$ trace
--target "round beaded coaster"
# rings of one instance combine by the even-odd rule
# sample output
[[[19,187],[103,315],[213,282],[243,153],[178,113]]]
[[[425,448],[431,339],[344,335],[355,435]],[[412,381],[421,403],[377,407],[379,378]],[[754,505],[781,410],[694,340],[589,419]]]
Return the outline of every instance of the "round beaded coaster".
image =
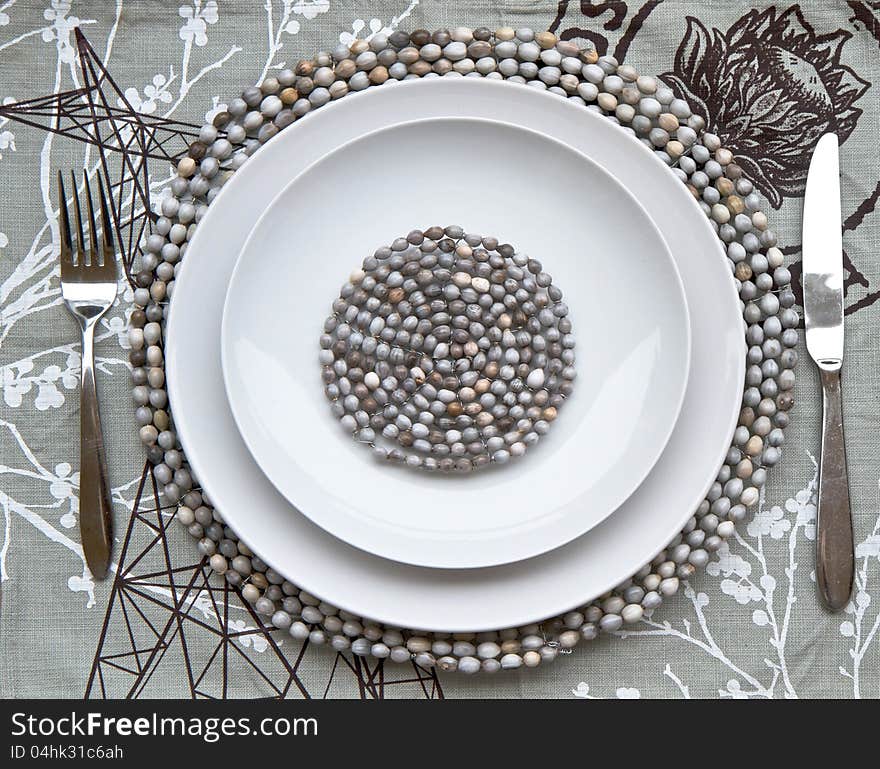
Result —
[[[466,473],[521,456],[548,431],[574,382],[574,337],[562,293],[539,262],[492,237],[469,233],[454,225],[413,231],[370,255],[342,287],[319,341],[322,380],[332,409],[345,431],[374,450],[378,459],[425,470]]]
[[[339,650],[468,673],[533,666],[554,659],[560,650],[642,619],[704,565],[757,501],[768,471],[779,459],[792,398],[798,318],[789,273],[751,182],[716,136],[706,131],[704,121],[662,82],[639,74],[631,67],[542,31],[459,27],[451,31],[380,34],[323,52],[244,90],[202,132],[183,160],[151,234],[146,238],[131,318],[130,335],[136,414],[141,436],[167,501],[179,504],[177,515],[220,576],[242,587],[244,596],[282,632]],[[361,619],[297,588],[265,564],[222,521],[205,492],[196,488],[174,431],[162,374],[164,322],[176,271],[200,219],[223,185],[260,145],[310,111],[348,93],[395,80],[440,76],[497,78],[544,89],[603,114],[654,150],[699,202],[725,249],[742,303],[748,353],[742,412],[728,453],[706,498],[667,547],[623,584],[583,606],[540,623],[479,634],[415,633]]]

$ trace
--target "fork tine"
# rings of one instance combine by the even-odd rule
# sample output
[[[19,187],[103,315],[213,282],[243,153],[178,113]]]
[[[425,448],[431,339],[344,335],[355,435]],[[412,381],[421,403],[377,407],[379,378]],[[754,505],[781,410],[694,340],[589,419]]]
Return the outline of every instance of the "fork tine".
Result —
[[[63,276],[66,270],[73,265],[72,258],[72,240],[69,217],[67,207],[66,194],[63,183],[63,175],[59,169],[58,174],[59,216],[60,252],[60,262]]]
[[[84,266],[86,253],[84,243],[85,239],[84,235],[79,197],[77,190],[76,178],[72,169],[70,173],[74,194],[74,210],[77,222],[77,262],[78,266]]]
[[[89,266],[94,267],[99,266],[99,253],[96,229],[95,211],[88,177],[88,173],[84,168],[83,173],[84,186],[87,204],[89,236]]]
[[[103,276],[107,279],[115,279],[116,275],[116,259],[115,255],[113,233],[108,201],[100,173],[98,177],[100,207],[101,211],[102,243],[103,264],[101,268]]]

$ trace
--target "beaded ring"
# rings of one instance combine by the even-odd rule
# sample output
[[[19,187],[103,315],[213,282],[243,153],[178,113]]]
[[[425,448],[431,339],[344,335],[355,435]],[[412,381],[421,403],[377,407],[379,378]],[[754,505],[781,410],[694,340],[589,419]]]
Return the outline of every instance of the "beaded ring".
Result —
[[[320,338],[321,376],[334,415],[353,438],[371,446],[378,459],[430,471],[466,473],[521,456],[547,433],[565,399],[574,390],[574,337],[562,293],[539,262],[492,237],[469,233],[454,225],[413,231],[367,257],[343,285]],[[379,436],[396,445],[390,450],[381,445]]]
[[[177,514],[217,573],[242,589],[242,594],[277,628],[295,638],[365,655],[468,673],[538,665],[581,641],[641,620],[706,563],[758,499],[769,468],[778,462],[791,407],[799,321],[788,271],[753,186],[716,135],[706,131],[704,120],[657,78],[640,76],[633,67],[561,40],[547,31],[458,27],[452,30],[381,33],[316,55],[247,88],[205,127],[178,168],[151,234],[146,238],[131,317],[130,336],[136,415],[154,472],[168,502],[179,503]],[[662,159],[696,198],[724,246],[741,300],[748,348],[743,406],[730,449],[707,496],[671,543],[623,584],[584,606],[540,623],[479,634],[417,634],[366,620],[328,604],[288,582],[251,551],[222,520],[193,479],[173,429],[165,391],[162,346],[166,310],[187,242],[220,188],[260,145],[307,113],[349,93],[395,80],[440,76],[500,78],[546,90],[598,112],[635,135]]]

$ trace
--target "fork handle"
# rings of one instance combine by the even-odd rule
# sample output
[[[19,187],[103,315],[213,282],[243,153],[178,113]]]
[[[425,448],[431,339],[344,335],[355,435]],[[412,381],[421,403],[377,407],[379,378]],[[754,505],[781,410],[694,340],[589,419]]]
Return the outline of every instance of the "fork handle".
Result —
[[[83,549],[87,564],[95,579],[103,579],[108,572],[112,543],[112,526],[110,497],[94,368],[94,322],[85,322],[82,332],[81,404],[80,506],[80,529]]]
[[[839,367],[833,370],[820,369],[823,392],[823,424],[817,514],[817,561],[816,578],[821,597],[828,608],[838,612],[847,605],[852,590],[854,575],[854,543],[844,436],[840,372]]]

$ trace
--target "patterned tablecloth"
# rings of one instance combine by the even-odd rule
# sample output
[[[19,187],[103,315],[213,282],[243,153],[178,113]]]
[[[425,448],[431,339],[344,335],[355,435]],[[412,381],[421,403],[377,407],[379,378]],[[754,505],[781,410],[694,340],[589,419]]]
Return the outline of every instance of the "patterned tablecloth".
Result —
[[[857,557],[856,594],[845,614],[825,614],[814,595],[813,563],[819,395],[815,371],[803,352],[784,460],[773,472],[757,513],[677,597],[634,628],[587,643],[538,670],[474,677],[440,676],[446,697],[877,697],[880,693],[880,538],[878,407],[880,364],[877,337],[880,285],[880,155],[876,136],[880,118],[880,77],[880,4],[871,0],[806,0],[798,5],[720,0],[613,0],[606,2],[499,0],[387,0],[117,1],[0,0],[0,102],[6,103],[78,85],[72,29],[80,25],[136,110],[197,122],[221,109],[225,100],[286,61],[385,29],[451,26],[527,26],[590,42],[647,73],[662,74],[708,121],[760,189],[797,277],[803,188],[810,151],[819,134],[836,124],[842,143],[848,335],[844,387]],[[75,327],[62,305],[55,246],[57,232],[52,179],[56,167],[95,166],[97,154],[86,145],[0,120],[0,360],[3,396],[0,405],[0,580],[0,697],[81,697],[94,670],[91,693],[127,693],[132,675],[146,696],[188,696],[191,688],[218,686],[210,667],[201,680],[187,681],[177,643],[158,644],[149,627],[164,628],[161,580],[118,596],[108,614],[111,581],[95,584],[85,568],[77,530],[78,379],[80,358]],[[138,491],[143,459],[130,403],[124,312],[130,297],[123,295],[98,334],[100,380],[118,533],[122,536]],[[286,636],[279,650],[297,666],[290,694],[423,696],[422,687],[390,663],[384,671],[387,687],[376,687],[376,673],[324,649],[310,648],[300,661],[298,643]],[[277,651],[252,629],[251,615],[233,605],[222,640],[235,652],[225,680],[229,696],[266,695],[269,684],[258,672]],[[194,543],[177,524],[166,535],[172,565],[198,563]],[[189,630],[187,647],[209,655],[217,642]],[[205,628],[218,617],[205,592],[197,600]],[[155,531],[132,532],[129,558]],[[129,627],[139,652],[122,655]],[[153,173],[156,202],[167,173]]]

